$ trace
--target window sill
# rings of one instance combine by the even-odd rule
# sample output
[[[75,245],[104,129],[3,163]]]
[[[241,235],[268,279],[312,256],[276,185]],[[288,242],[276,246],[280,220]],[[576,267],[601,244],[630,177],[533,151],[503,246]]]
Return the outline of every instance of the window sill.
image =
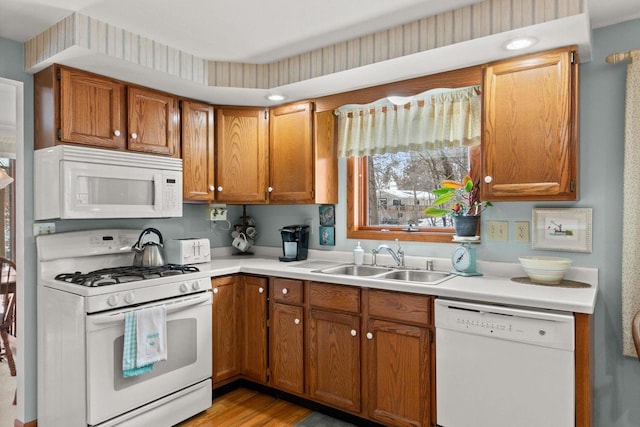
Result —
[[[403,231],[398,228],[390,228],[389,230],[382,231],[377,229],[369,229],[347,230],[347,238],[351,239],[370,240],[386,240],[393,241],[397,239],[401,241],[429,242],[436,243],[451,243],[455,233],[453,229],[449,229],[440,231],[421,231],[413,232]]]

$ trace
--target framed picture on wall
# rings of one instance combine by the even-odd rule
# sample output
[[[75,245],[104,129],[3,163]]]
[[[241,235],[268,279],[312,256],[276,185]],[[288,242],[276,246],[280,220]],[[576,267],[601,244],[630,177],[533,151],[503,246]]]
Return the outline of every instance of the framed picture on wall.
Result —
[[[592,208],[533,208],[533,222],[532,245],[533,249],[579,252],[592,253]]]
[[[319,231],[320,231],[319,241],[320,245],[327,246],[335,246],[335,232],[334,227],[321,226]]]
[[[319,222],[321,226],[335,226],[335,210],[334,205],[331,204],[319,205]]]

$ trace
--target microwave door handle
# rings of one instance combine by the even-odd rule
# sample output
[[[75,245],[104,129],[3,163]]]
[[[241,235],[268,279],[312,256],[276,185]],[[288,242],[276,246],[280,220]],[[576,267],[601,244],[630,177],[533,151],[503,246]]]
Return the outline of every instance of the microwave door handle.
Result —
[[[167,315],[183,311],[186,309],[201,305],[211,305],[209,292],[206,292],[194,298],[189,298],[173,303],[165,303],[154,305],[150,305],[143,308],[147,308],[156,306],[165,305],[167,310]],[[134,309],[126,309],[116,312],[90,316],[88,318],[88,323],[92,325],[98,325],[103,326],[111,324],[123,323],[126,313],[139,310],[139,308]]]
[[[153,175],[154,189],[154,204],[153,211],[162,214],[163,209],[162,192],[161,194],[162,182],[162,175],[159,173]]]

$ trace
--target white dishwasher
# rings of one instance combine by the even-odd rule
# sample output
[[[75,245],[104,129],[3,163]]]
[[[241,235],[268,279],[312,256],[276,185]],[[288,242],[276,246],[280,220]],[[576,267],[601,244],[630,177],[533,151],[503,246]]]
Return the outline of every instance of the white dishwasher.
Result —
[[[444,427],[552,427],[573,427],[575,416],[574,319],[572,314],[563,312],[527,309],[443,299],[437,299],[435,303],[436,355],[437,425]]]

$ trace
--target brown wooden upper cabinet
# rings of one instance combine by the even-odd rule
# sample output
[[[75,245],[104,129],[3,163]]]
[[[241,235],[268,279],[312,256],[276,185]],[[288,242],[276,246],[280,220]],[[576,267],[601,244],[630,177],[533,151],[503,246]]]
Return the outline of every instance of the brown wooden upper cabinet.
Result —
[[[52,65],[36,74],[34,78],[35,88],[35,148],[43,148],[65,143],[74,143],[112,149],[126,149],[126,88],[124,83],[81,71]]]
[[[179,157],[179,114],[177,96],[145,88],[128,86],[128,149],[133,151]]]
[[[484,72],[483,102],[484,128],[482,151],[483,179],[481,183],[481,196],[483,200],[519,201],[524,200],[576,200],[578,196],[577,180],[578,144],[577,117],[578,101],[578,64],[575,46],[513,58],[488,64]]]
[[[271,203],[275,204],[320,203],[337,203],[338,193],[335,135],[336,124],[332,111],[314,114],[313,103],[307,101],[266,109],[231,107],[218,108],[216,114],[216,200],[230,203]]]
[[[216,199],[221,202],[254,204],[267,202],[268,150],[268,110],[263,108],[224,107],[216,109]]]
[[[181,103],[181,145],[183,164],[183,196],[184,200],[201,201],[213,201],[215,194],[214,155],[214,111],[211,105],[190,101],[184,99]]]
[[[159,91],[128,85],[121,81],[79,70],[54,64],[36,74],[34,78],[35,94],[35,148],[39,149],[67,143],[79,144],[102,148],[134,151],[179,157],[179,119],[177,107],[177,97]]]

